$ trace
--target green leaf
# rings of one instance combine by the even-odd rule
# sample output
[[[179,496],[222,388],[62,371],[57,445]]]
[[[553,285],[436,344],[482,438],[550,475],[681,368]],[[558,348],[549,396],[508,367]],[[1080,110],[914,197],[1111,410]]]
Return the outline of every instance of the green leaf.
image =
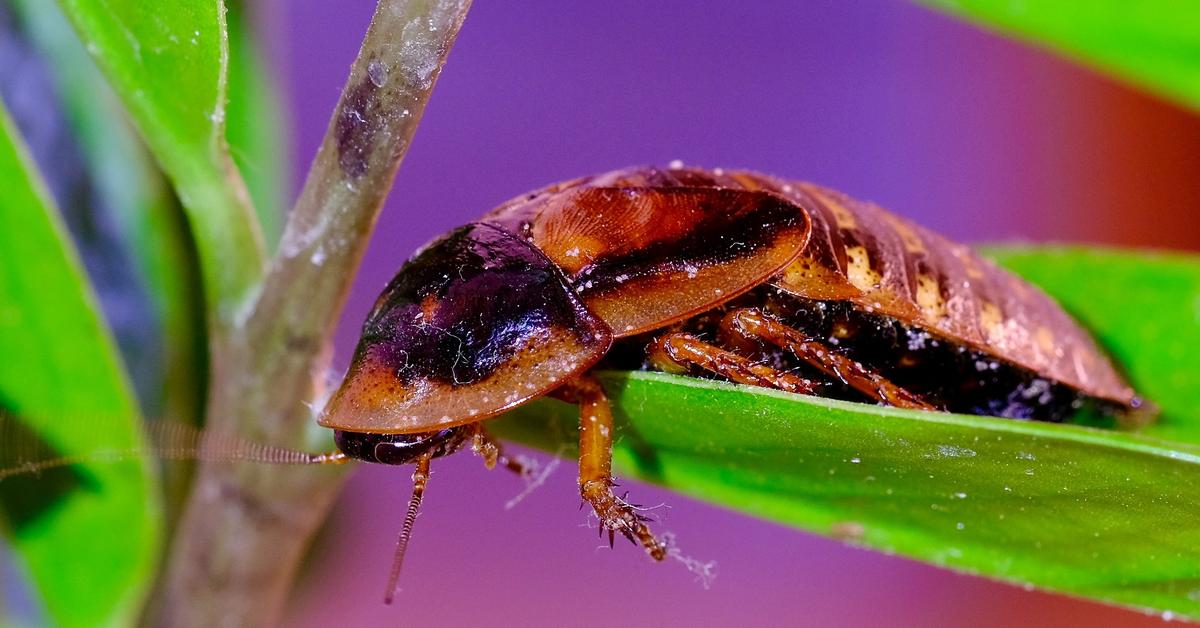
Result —
[[[0,411],[13,413],[48,446],[64,455],[137,447],[140,440],[137,406],[78,262],[53,207],[17,137],[6,112],[0,107],[0,198],[0,356]],[[14,547],[42,593],[48,613],[60,624],[86,626],[131,623],[138,614],[157,559],[160,525],[153,478],[143,461],[133,460],[121,463],[89,463],[72,466],[67,473],[47,474],[47,483],[23,487],[10,479],[0,484],[8,527]],[[64,416],[101,416],[108,430],[78,430],[79,423],[62,420]]]
[[[234,159],[244,177],[269,249],[274,249],[281,234],[289,190],[288,182],[291,164],[284,124],[287,112],[279,93],[279,88],[267,65],[256,37],[253,6],[247,6],[247,0],[228,1],[229,11],[227,16],[230,45],[228,123],[227,136]]]
[[[1097,68],[1149,89],[1194,109],[1200,109],[1200,12],[1193,0],[1160,0],[1152,2],[1134,2],[1078,0],[919,0],[925,4],[973,20],[987,27],[1051,48]]]
[[[220,1],[168,0],[156,3],[151,11],[139,0],[60,0],[60,4],[75,26],[85,46],[104,71],[152,151],[172,181],[189,216],[200,256],[206,294],[210,300],[210,310],[227,322],[253,290],[263,273],[265,254],[261,233],[245,187],[231,158],[225,138],[226,74],[229,53],[223,5]]]
[[[79,139],[93,181],[114,214],[123,239],[130,243],[140,276],[145,280],[162,334],[162,387],[152,398],[142,399],[142,409],[150,416],[167,416],[182,422],[196,422],[199,417],[205,368],[203,351],[205,343],[200,289],[194,270],[195,259],[186,225],[167,182],[131,125],[114,92],[90,58],[57,5],[38,0],[14,0],[14,7],[18,9],[25,30],[52,66],[54,79],[75,136]]]
[[[1200,506],[1200,418],[1196,412],[1200,369],[1200,260],[1193,257],[1084,249],[1028,248],[995,251],[1001,261],[1028,275],[1089,324],[1129,372],[1135,386],[1164,410],[1160,423],[1136,434],[1084,427],[912,411],[835,401],[657,373],[609,373],[603,379],[615,401],[619,435],[614,459],[619,470],[711,502],[829,536],[967,572],[1120,604],[1200,618],[1200,530],[1194,520]],[[578,421],[576,408],[556,402],[543,401],[517,410],[497,425],[499,434],[552,451],[572,447]]]
[[[1003,265],[1045,289],[1090,330],[1118,364],[1124,368],[1138,392],[1157,404],[1163,412],[1158,421],[1140,434],[1200,445],[1200,358],[1200,262],[1195,255],[1047,246],[995,248],[987,252]]]

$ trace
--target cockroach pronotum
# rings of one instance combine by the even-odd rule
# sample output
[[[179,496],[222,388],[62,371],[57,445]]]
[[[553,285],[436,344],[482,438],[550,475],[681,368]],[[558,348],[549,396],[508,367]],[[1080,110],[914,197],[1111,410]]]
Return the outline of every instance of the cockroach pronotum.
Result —
[[[1045,294],[974,252],[879,208],[828,189],[749,172],[686,168],[673,164],[667,168],[634,168],[564,182],[512,199],[473,223],[453,230],[417,252],[386,286],[367,318],[349,371],[318,420],[333,431],[340,453],[314,457],[272,448],[261,455],[221,454],[231,446],[196,446],[197,454],[296,463],[335,463],[350,458],[385,464],[415,464],[414,487],[387,591],[390,600],[433,459],[470,446],[490,468],[499,463],[517,472],[528,471],[487,433],[484,421],[545,394],[580,406],[579,489],[612,542],[617,532],[643,547],[654,560],[668,554],[638,509],[614,493],[610,465],[613,418],[603,386],[590,373],[594,368],[654,369],[788,391],[909,408],[1062,422],[1086,404],[1134,427],[1152,420],[1155,410],[1136,395],[1085,331]]]

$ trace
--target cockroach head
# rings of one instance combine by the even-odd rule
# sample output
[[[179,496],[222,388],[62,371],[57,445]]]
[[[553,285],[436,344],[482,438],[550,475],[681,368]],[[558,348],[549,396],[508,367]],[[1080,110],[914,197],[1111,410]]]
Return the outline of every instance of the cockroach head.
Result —
[[[335,430],[334,437],[338,448],[349,457],[373,463],[396,465],[412,464],[425,457],[436,458],[456,452],[464,445],[474,431],[474,426],[467,425],[413,434],[376,434]]]

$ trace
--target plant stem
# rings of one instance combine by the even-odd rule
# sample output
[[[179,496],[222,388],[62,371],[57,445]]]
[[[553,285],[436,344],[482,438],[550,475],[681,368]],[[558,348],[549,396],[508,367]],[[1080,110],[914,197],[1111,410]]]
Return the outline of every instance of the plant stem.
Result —
[[[329,361],[330,337],[382,203],[411,140],[438,75],[470,5],[470,0],[380,0],[346,85],[257,300],[243,316],[213,340],[208,426],[269,443],[303,448],[314,424],[312,405],[321,399]],[[329,467],[301,468],[208,464],[201,466],[166,572],[166,585],[149,618],[152,624],[177,626],[266,625],[276,621],[305,546],[326,513],[345,474]]]

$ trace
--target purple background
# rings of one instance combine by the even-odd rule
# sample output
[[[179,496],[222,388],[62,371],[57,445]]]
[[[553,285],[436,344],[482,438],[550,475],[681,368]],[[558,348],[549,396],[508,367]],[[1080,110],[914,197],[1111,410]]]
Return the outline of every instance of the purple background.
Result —
[[[1200,231],[1185,211],[1200,201],[1200,119],[1050,56],[911,5],[895,2],[551,2],[477,2],[450,58],[372,241],[337,337],[338,367],[344,367],[366,310],[377,292],[415,247],[451,227],[473,219],[502,200],[549,182],[629,165],[683,160],[688,164],[749,168],[825,184],[882,204],[958,240],[1050,239],[1198,248]],[[720,563],[714,587],[704,591],[679,564],[654,565],[632,547],[599,550],[594,530],[584,529],[571,462],[562,463],[551,482],[511,512],[502,506],[521,486],[506,472],[486,473],[477,459],[465,455],[439,461],[406,563],[402,594],[394,608],[379,603],[409,486],[408,470],[360,467],[311,553],[307,570],[291,601],[287,625],[315,626],[362,623],[580,625],[754,624],[759,625],[977,625],[1152,624],[1155,618],[957,575],[913,562],[858,550],[630,482],[636,501],[672,505],[658,529],[674,531],[686,553]],[[289,82],[299,178],[318,144],[373,8],[372,1],[289,0],[275,6],[276,37]]]

